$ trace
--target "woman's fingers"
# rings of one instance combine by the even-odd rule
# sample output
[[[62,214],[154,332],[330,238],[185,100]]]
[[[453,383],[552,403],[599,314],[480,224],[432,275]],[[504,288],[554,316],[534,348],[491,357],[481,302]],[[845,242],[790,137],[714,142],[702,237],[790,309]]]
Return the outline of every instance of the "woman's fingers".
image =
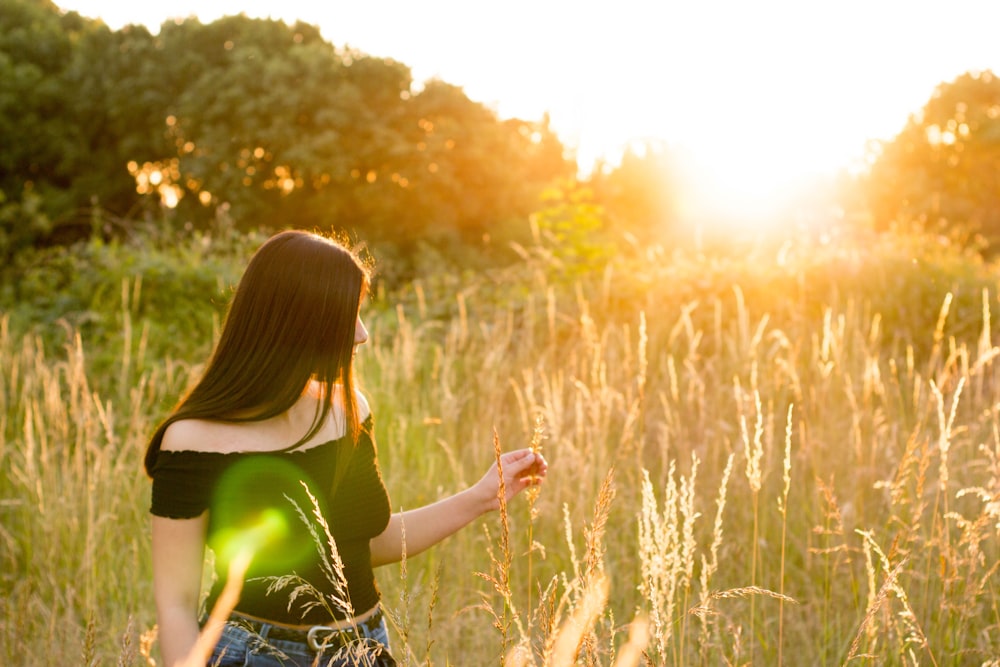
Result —
[[[547,474],[548,465],[541,453],[534,452],[528,448],[502,453],[500,463],[503,473],[503,483],[505,487],[505,499],[509,500],[528,487],[542,484]],[[495,461],[490,469],[477,485],[483,490],[484,496],[490,499],[488,504],[491,509],[497,509],[499,505],[497,498],[499,490],[497,475],[497,465]]]
[[[528,464],[534,462],[535,455],[531,449],[526,448],[524,449],[516,450],[502,454],[501,457],[502,462],[506,467],[507,465]]]
[[[524,449],[511,452],[502,456],[502,461],[506,478],[517,483],[515,492],[527,486],[540,484],[547,473],[547,463],[540,453],[533,452],[529,449]]]

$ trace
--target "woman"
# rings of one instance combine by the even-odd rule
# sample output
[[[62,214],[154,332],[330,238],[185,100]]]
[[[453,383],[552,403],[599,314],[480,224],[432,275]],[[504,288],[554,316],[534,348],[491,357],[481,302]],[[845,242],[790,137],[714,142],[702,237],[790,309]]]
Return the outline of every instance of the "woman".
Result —
[[[331,239],[305,232],[286,231],[269,238],[252,257],[234,295],[215,350],[201,378],[151,437],[144,464],[153,481],[151,510],[154,583],[161,649],[166,666],[188,662],[203,622],[224,589],[232,562],[250,556],[239,600],[208,663],[214,665],[361,665],[344,655],[361,647],[385,665],[393,664],[372,568],[402,559],[404,544],[408,558],[435,544],[499,504],[496,464],[472,487],[436,503],[403,513],[392,513],[378,465],[369,406],[353,384],[352,361],[355,349],[369,337],[358,311],[370,279],[366,268],[351,251]],[[544,479],[548,467],[543,457],[522,449],[501,456],[507,498]],[[204,613],[198,610],[205,545],[213,547],[215,576]]]

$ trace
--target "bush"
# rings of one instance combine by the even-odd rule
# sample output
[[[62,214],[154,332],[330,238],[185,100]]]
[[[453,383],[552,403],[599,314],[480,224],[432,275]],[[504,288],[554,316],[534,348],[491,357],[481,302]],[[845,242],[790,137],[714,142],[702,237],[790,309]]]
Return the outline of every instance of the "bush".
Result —
[[[250,255],[265,236],[260,232],[236,235],[221,225],[208,232],[173,232],[147,227],[142,235],[122,240],[107,241],[97,235],[75,245],[37,248],[19,254],[7,269],[6,281],[0,289],[0,311],[7,312],[13,332],[39,334],[48,350],[63,348],[68,331],[78,332],[90,350],[100,351],[87,359],[94,377],[100,377],[127,349],[154,358],[201,358],[207,353],[230,293]]]

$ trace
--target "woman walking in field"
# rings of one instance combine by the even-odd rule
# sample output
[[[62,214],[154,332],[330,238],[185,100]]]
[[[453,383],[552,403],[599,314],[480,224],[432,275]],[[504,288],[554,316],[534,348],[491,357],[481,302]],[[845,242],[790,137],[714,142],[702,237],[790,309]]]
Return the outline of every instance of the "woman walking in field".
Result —
[[[444,539],[499,504],[496,464],[472,487],[429,506],[393,514],[380,472],[369,405],[353,384],[352,359],[357,347],[369,338],[358,312],[370,278],[366,267],[344,245],[315,234],[287,230],[268,239],[252,257],[236,290],[217,345],[203,375],[151,437],[144,463],[153,481],[151,508],[153,575],[162,656],[166,665],[249,665],[393,665],[373,568],[402,558],[412,556]],[[213,548],[215,577],[205,608],[211,611],[223,592],[234,563],[246,568],[242,592],[210,655],[195,648],[205,617],[198,612],[206,545]],[[501,461],[507,499],[544,478],[548,468],[543,458],[526,449],[503,454]]]

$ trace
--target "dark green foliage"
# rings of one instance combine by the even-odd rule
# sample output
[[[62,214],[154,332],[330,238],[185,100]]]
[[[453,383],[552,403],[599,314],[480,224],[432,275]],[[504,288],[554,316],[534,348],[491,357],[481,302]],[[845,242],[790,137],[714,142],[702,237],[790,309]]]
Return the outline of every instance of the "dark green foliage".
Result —
[[[157,35],[134,25],[116,31],[40,0],[9,0],[0,15],[0,130],[5,149],[0,157],[0,187],[8,202],[20,202],[26,191],[37,193],[52,227],[43,233],[6,233],[10,253],[42,243],[69,243],[89,237],[95,212],[113,225],[100,230],[105,237],[121,234],[145,219],[160,219],[162,205],[174,209],[170,220],[204,229],[222,212],[244,230],[260,227],[337,228],[394,250],[397,275],[412,275],[411,255],[429,242],[454,263],[495,238],[503,245],[527,228],[522,224],[546,184],[575,170],[547,121],[501,120],[458,88],[437,80],[415,87],[408,66],[328,44],[314,26],[230,16],[205,25],[194,19],[164,23]],[[477,253],[488,265],[497,261],[486,253]]]
[[[96,352],[88,358],[99,377],[103,369],[117,366],[126,346],[141,347],[149,358],[178,358],[196,362],[206,357],[213,340],[214,328],[224,315],[231,288],[235,285],[248,258],[264,238],[260,233],[238,234],[220,225],[210,232],[179,234],[166,229],[145,228],[143,234],[105,242],[99,235],[72,245],[26,250],[6,270],[15,277],[6,281],[0,293],[0,311],[8,314],[13,331],[39,333],[50,350],[62,349],[69,331],[78,332]]]
[[[141,162],[156,159],[170,147],[162,128],[163,107],[170,93],[155,85],[159,71],[156,65],[154,38],[144,27],[130,26],[114,32],[102,25],[91,24],[75,43],[71,64],[64,73],[63,85],[73,92],[67,111],[81,136],[74,160],[75,167],[68,188],[77,206],[87,209],[96,208],[122,219],[140,219],[144,204],[137,197],[136,184],[127,167],[130,160]],[[88,229],[78,230],[75,239],[87,235]]]
[[[78,152],[80,135],[67,111],[70,107],[71,91],[63,84],[62,76],[72,57],[73,45],[84,25],[76,15],[60,16],[51,2],[16,0],[0,4],[0,141],[4,149],[0,152],[0,185],[8,201],[19,201],[23,192],[32,188],[43,198],[47,215],[64,211],[73,204],[61,195],[72,180],[75,169],[73,158]]]
[[[18,249],[32,247],[37,240],[46,236],[52,229],[51,221],[43,210],[43,200],[33,190],[27,187],[20,201],[8,201],[4,193],[0,190],[0,264],[6,266],[10,263]]]

